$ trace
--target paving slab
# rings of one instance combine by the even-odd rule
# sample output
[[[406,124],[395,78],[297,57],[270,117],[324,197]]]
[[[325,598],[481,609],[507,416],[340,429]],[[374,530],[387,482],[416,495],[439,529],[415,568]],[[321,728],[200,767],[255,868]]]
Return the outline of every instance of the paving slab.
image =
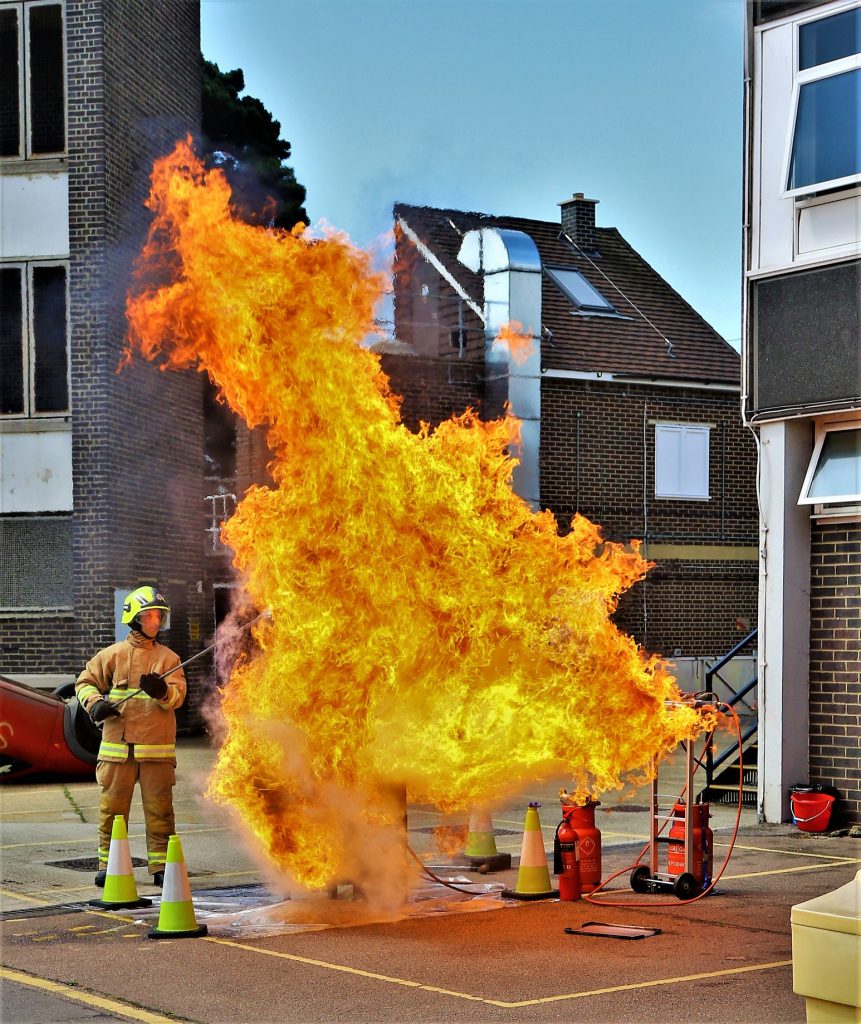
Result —
[[[752,810],[745,810],[733,854],[715,893],[685,906],[671,896],[637,896],[625,889],[628,871],[642,849],[649,815],[609,802],[595,817],[604,834],[604,874],[622,870],[608,901],[519,903],[486,912],[431,915],[399,921],[257,937],[227,932],[200,939],[151,941],[133,912],[101,912],[83,906],[94,895],[89,874],[55,866],[57,861],[93,856],[98,788],[92,782],[68,786],[6,787],[2,792],[2,957],[12,1001],[4,1005],[3,1020],[162,1020],[296,1024],[341,1020],[361,1022],[516,1021],[652,1021],[803,1022],[804,1001],[792,993],[790,906],[843,885],[861,868],[861,840],[805,835],[792,826],[758,826]],[[200,740],[181,744],[177,812],[193,889],[201,903],[206,892],[265,894],[266,873],[244,845],[232,821],[200,797],[213,752]],[[522,797],[497,810],[498,846],[514,853],[515,868],[493,876],[468,875],[476,881],[515,883],[525,801]],[[632,941],[566,934],[565,929],[592,921],[632,924],[661,929],[654,937]],[[429,808],[410,808],[410,843],[430,855],[430,826],[453,822]],[[720,808],[716,816],[715,865],[721,865],[732,837],[733,808]],[[542,821],[548,846],[558,813],[557,784],[535,788],[547,811]],[[44,993],[11,978],[11,970],[71,988]],[[143,851],[140,812],[132,811],[132,853]],[[81,998],[112,999],[111,1011],[62,996],[73,988]],[[643,793],[631,793],[626,806],[643,807]],[[157,895],[138,871],[140,892]]]
[[[719,892],[687,906],[663,897],[634,897],[629,891],[612,899],[644,904],[637,907],[552,902],[516,905],[500,910],[254,939],[216,938],[154,942],[146,938],[146,928],[116,914],[81,912],[4,920],[3,959],[8,966],[161,1013],[195,1021],[330,1021],[545,1020],[620,1021],[630,1014],[643,1021],[666,1021],[668,1005],[676,1021],[804,1021],[803,1001],[791,992],[789,911],[792,904],[845,883],[861,866],[857,840],[811,841],[772,830],[744,830]],[[593,920],[661,928],[654,938],[629,941],[567,935],[563,929]],[[622,866],[638,849],[618,847],[607,857],[610,870]]]

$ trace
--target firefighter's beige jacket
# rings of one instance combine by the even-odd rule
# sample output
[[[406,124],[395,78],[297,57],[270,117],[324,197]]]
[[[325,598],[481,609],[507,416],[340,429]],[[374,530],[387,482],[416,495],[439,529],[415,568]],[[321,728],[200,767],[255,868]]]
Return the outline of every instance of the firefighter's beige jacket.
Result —
[[[175,760],[176,721],[174,709],[182,705],[186,695],[186,681],[181,668],[165,679],[168,689],[166,697],[158,702],[139,688],[141,676],[150,673],[162,674],[180,663],[179,657],[166,646],[137,632],[131,632],[127,638],[100,651],[88,663],[76,682],[76,696],[88,713],[97,700],[105,698],[114,703],[133,690],[134,694],[119,707],[120,716],[106,719],[103,725],[103,736],[98,755],[98,761],[119,762],[127,760],[130,744],[134,744],[133,755],[139,760]]]

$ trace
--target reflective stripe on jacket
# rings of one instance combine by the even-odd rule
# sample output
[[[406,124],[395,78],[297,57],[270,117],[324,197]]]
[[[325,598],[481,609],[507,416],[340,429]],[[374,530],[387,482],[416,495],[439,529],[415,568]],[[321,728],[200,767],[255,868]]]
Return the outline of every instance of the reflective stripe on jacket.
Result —
[[[132,632],[126,639],[97,653],[78,677],[75,695],[88,712],[98,699],[106,699],[113,703],[133,693],[119,708],[120,715],[105,719],[103,726],[103,736],[98,755],[98,761],[125,761],[129,753],[128,744],[134,744],[134,757],[139,760],[175,760],[176,723],[174,709],[182,705],[186,695],[186,682],[182,668],[165,677],[168,691],[164,699],[156,701],[139,689],[141,675],[150,673],[163,674],[180,663],[179,657],[167,647],[137,632]]]

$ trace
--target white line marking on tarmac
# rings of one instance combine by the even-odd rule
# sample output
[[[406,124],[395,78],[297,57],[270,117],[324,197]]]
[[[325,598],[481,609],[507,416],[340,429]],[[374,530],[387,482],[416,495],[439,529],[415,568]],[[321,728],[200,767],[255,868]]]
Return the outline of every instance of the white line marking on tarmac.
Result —
[[[791,960],[766,963],[683,976],[657,979],[647,981],[526,1000],[512,1001],[495,1000],[471,994],[424,984],[416,981],[371,972],[339,964],[313,959],[275,950],[252,946],[234,941],[210,936],[203,940],[263,955],[284,959],[301,964],[313,966],[418,990],[431,992],[508,1009],[576,999],[660,986],[666,986],[763,970],[786,967],[792,964]]]
[[[806,852],[782,850],[752,846],[743,845],[736,843],[733,849],[760,852],[764,852],[786,856],[790,856],[810,858],[817,858],[847,863],[861,863],[861,859],[852,857],[831,855],[815,852]],[[716,842],[715,846],[729,847],[729,843],[723,844],[717,844]]]
[[[91,1007],[96,1007],[111,1014],[128,1018],[146,1024],[175,1024],[180,1018],[163,1016],[125,1003],[113,998],[107,998],[53,981],[6,968],[0,966],[0,979],[43,990]]]

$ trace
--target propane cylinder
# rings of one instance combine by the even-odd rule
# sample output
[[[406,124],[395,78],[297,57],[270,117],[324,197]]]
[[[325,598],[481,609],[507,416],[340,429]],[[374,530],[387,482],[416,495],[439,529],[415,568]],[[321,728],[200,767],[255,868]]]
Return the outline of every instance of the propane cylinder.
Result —
[[[595,826],[595,808],[600,805],[598,801],[590,801],[582,806],[562,805],[563,818],[577,834],[579,842],[580,876],[582,891],[588,894],[599,887],[601,880],[601,833]]]
[[[575,901],[581,899],[581,876],[578,833],[564,817],[557,827],[554,842],[554,873],[559,877],[559,900],[564,901]]]
[[[699,882],[706,886],[711,882],[713,867],[713,833],[708,825],[709,817],[709,803],[699,803],[686,808],[692,817],[693,834],[692,873]],[[685,872],[685,821],[686,805],[683,799],[675,803],[672,813],[673,821],[669,834],[667,865],[669,874],[677,876]]]

